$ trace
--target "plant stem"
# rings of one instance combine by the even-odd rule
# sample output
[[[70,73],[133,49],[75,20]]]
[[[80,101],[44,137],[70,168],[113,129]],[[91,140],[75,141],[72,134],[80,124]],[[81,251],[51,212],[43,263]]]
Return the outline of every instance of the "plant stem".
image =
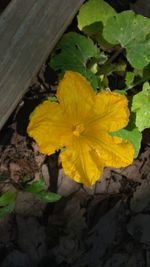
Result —
[[[146,81],[149,81],[150,79],[150,75],[147,75],[149,76],[145,77],[138,81],[133,84],[131,84],[133,85],[129,87],[123,90],[127,91],[130,90],[136,86],[141,84],[142,83]]]
[[[124,48],[120,47],[119,49],[115,51],[113,55],[109,58],[103,66],[101,66],[99,72],[97,74],[101,75],[102,74],[106,74],[106,75],[108,74],[104,72],[108,69],[110,68],[108,67],[112,65],[111,64],[114,60],[115,59],[117,58],[119,54],[123,51]]]
[[[114,60],[115,59],[117,58],[119,54],[123,51],[124,48],[121,47],[117,50],[116,50],[114,54],[110,57],[106,63],[106,65],[107,65],[111,64]]]
[[[50,185],[48,189],[48,190],[53,192],[57,192],[57,185],[59,172],[58,159],[59,153],[56,152],[56,153],[50,156],[47,156],[47,160],[46,158],[48,170],[50,177]]]

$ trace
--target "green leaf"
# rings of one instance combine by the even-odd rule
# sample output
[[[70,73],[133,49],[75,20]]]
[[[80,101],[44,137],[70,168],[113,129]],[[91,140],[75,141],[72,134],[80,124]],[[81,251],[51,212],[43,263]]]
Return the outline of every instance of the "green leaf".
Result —
[[[150,60],[150,19],[147,18],[140,15],[136,15],[133,11],[125,11],[123,12],[115,15],[115,16],[108,19],[104,28],[103,35],[105,39],[109,42],[114,45],[119,44],[124,48],[126,49],[127,54],[127,58],[131,65],[137,69],[141,69],[148,64],[149,64]]]
[[[45,186],[45,182],[43,178],[39,180],[34,182],[30,185],[25,188],[25,191],[28,192],[32,193],[33,195],[41,201],[45,203],[51,202],[55,202],[59,200],[61,197],[61,196],[55,193],[43,191]]]
[[[13,202],[15,201],[16,197],[16,192],[7,192],[3,194],[0,198],[0,206],[4,206],[8,205]]]
[[[143,85],[143,92],[146,96],[150,97],[150,83],[146,81]]]
[[[132,71],[134,71],[134,75],[137,77],[138,77],[142,78],[144,73],[144,69],[136,69],[136,68]]]
[[[103,45],[107,47],[108,44],[106,43],[105,45],[105,40],[102,39],[102,35],[103,25],[105,25],[109,17],[114,16],[116,13],[114,9],[108,4],[105,1],[101,0],[89,0],[89,1],[82,5],[79,11],[79,13],[77,17],[78,21],[78,28],[82,31],[88,35],[92,37],[97,41],[102,42]]]
[[[88,38],[79,34],[72,32],[65,34],[64,36],[58,44],[52,56],[50,61],[50,65],[53,69],[61,71],[63,73],[68,70],[70,70],[78,72],[84,76],[91,82],[92,86],[96,89],[98,88],[98,79],[87,66],[87,62],[88,63],[90,59],[95,58],[98,63],[101,57],[100,51],[90,38]]]
[[[44,179],[39,179],[39,180],[34,182],[30,185],[28,185],[25,189],[25,191],[32,193],[38,193],[44,189],[45,185]]]
[[[3,194],[0,198],[0,218],[3,218],[6,214],[10,213],[14,210],[15,206],[16,196],[16,192],[7,192]]]
[[[132,86],[134,81],[135,75],[135,73],[133,72],[126,72],[125,82],[127,87],[128,87]]]
[[[44,192],[39,192],[33,195],[40,200],[45,203],[55,202],[60,200],[61,198],[61,196],[55,193],[50,192],[46,192],[42,191]]]
[[[135,122],[137,127],[138,127],[139,131],[143,131],[145,128],[149,128],[150,126],[150,87],[149,83],[145,83],[143,87],[143,90],[137,94],[133,97],[131,110],[136,113],[136,118]]]
[[[46,98],[52,102],[58,102],[57,97],[55,96],[48,96],[50,97]]]
[[[109,17],[114,16],[116,13],[114,9],[108,4],[105,1],[101,0],[90,0],[81,6],[79,13],[77,17],[78,21],[78,26],[81,31],[85,26],[88,26],[96,22],[102,22],[104,26],[105,25]]]

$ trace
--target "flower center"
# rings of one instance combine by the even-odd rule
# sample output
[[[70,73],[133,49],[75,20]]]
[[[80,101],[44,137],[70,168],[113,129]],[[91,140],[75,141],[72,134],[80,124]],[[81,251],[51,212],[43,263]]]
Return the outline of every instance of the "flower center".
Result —
[[[79,124],[73,127],[73,135],[77,137],[79,137],[81,134],[81,132],[82,134],[85,129],[83,124]]]

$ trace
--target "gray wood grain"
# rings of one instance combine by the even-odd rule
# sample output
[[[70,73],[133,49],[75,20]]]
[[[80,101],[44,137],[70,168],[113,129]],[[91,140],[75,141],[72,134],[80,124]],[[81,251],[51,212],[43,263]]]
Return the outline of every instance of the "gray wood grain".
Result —
[[[46,59],[73,18],[84,0],[12,0],[0,17],[0,129],[2,127],[16,106],[19,101],[26,91],[33,77],[36,75],[42,64]]]

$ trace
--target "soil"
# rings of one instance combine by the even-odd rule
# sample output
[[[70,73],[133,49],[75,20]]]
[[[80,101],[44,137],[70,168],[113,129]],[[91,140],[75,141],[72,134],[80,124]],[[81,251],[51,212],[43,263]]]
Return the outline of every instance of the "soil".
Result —
[[[58,193],[63,197],[60,201],[56,203],[44,204],[35,198],[32,194],[19,190],[17,196],[15,211],[0,220],[0,266],[5,267],[49,267],[51,266],[70,267],[150,267],[150,130],[148,129],[143,132],[143,136],[141,150],[137,159],[129,167],[118,169],[106,168],[103,175],[99,181],[90,189],[76,183],[64,174],[63,170],[57,163],[58,155],[53,155],[50,157],[40,154],[34,141],[27,136],[26,129],[28,123],[29,115],[37,105],[47,97],[56,94],[57,78],[45,63],[28,91],[15,110],[0,133],[0,192],[2,193],[8,190],[16,190],[14,184],[21,183],[25,176],[31,179],[37,180],[43,176],[46,184],[46,189]]]

